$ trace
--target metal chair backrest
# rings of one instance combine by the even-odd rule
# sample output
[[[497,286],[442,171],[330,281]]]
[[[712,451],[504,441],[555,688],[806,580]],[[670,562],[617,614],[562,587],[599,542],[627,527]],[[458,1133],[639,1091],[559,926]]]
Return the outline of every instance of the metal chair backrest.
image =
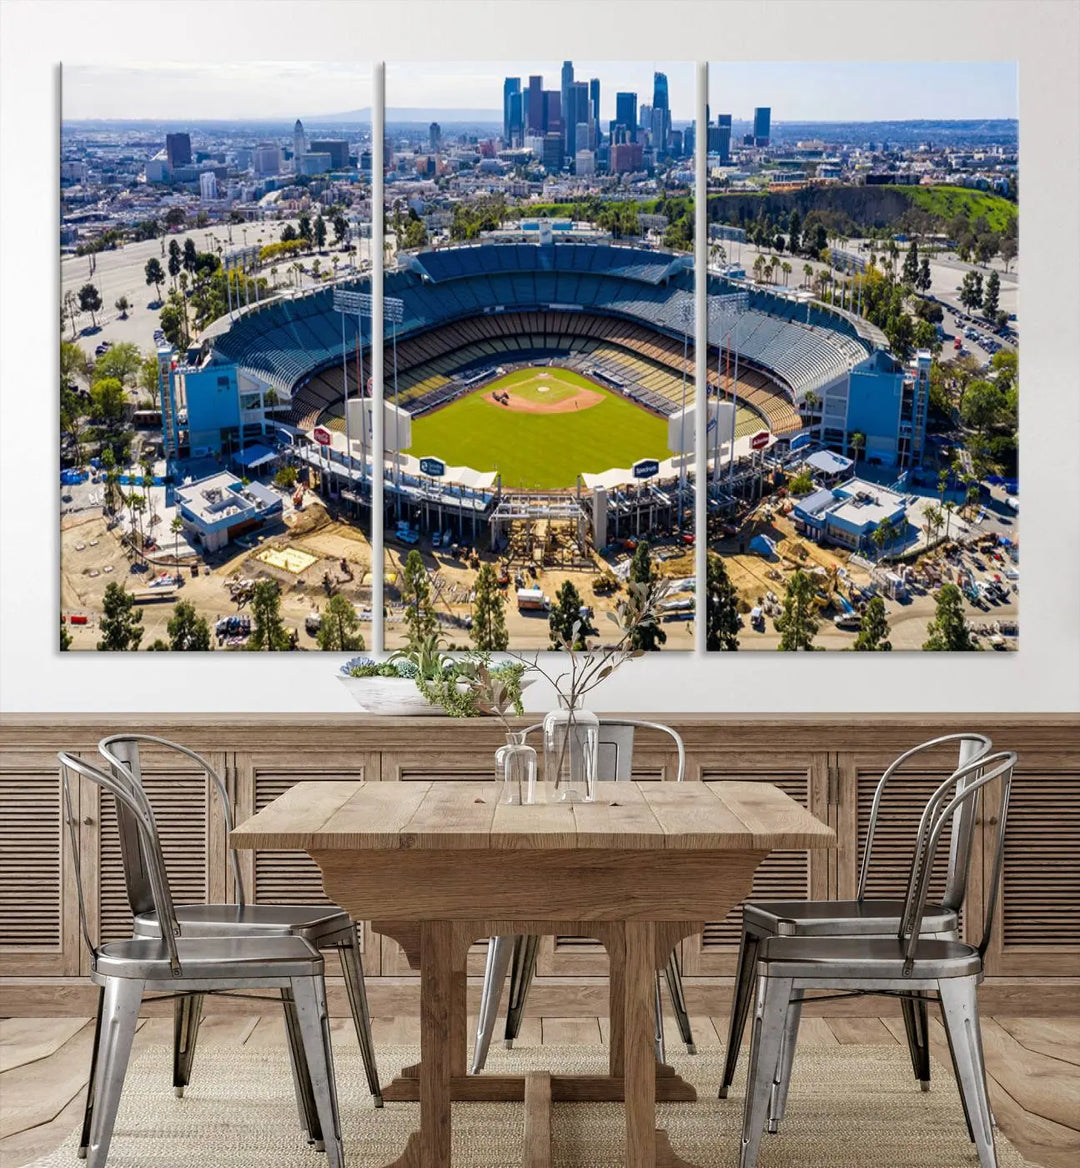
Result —
[[[105,737],[98,744],[99,752],[111,767],[127,771],[145,795],[140,746],[146,744],[160,747],[180,754],[192,760],[202,769],[217,791],[227,839],[234,825],[231,801],[224,780],[205,757],[179,743],[149,734],[129,733]],[[139,851],[139,833],[132,817],[117,803],[119,835],[129,901],[134,916],[153,909],[152,895],[147,876],[145,862]],[[228,851],[235,888],[236,903],[242,907],[246,902],[242,876],[236,850],[230,845]]]
[[[672,739],[677,753],[676,781],[683,781],[685,774],[685,747],[680,735],[672,728],[664,724],[634,719],[599,718],[597,775],[602,780],[626,781],[632,777],[632,767],[635,731],[639,729],[652,730],[665,734]],[[542,723],[535,723],[525,730],[526,736],[542,730]]]
[[[936,854],[944,831],[968,807],[975,816],[985,786],[1001,778],[1001,792],[995,853],[985,886],[986,904],[982,938],[978,946],[979,955],[985,954],[991,936],[1004,859],[1004,846],[1012,778],[1018,755],[1010,751],[980,757],[960,768],[933,793],[923,811],[911,867],[904,910],[898,934],[909,966],[914,957],[921,931],[921,925]]]
[[[65,817],[67,822],[75,870],[81,926],[87,946],[95,963],[99,952],[91,937],[83,884],[78,822],[74,814],[71,793],[71,777],[73,772],[112,794],[136,835],[143,869],[151,894],[151,907],[157,911],[173,974],[181,973],[176,941],[179,931],[166,869],[153,812],[145,795],[130,773],[121,764],[114,764],[110,773],[68,753],[60,751],[58,757],[63,788]]]
[[[926,752],[951,743],[958,744],[958,769],[947,782],[969,781],[967,771],[962,779],[956,778],[964,768],[984,758],[992,749],[992,742],[987,736],[971,732],[941,736],[918,745],[898,756],[884,772],[875,789],[867,831],[857,893],[857,900],[865,900],[867,883],[870,874],[873,848],[882,806],[888,785],[909,762]],[[951,825],[950,849],[945,888],[941,901],[946,908],[959,912],[965,896],[975,822],[975,807],[969,802],[963,805]]]

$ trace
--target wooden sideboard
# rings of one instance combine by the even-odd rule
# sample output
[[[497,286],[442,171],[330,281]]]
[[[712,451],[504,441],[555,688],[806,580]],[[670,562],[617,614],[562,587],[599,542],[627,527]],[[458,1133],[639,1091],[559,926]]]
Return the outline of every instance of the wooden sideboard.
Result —
[[[687,747],[687,780],[740,779],[774,782],[838,830],[837,851],[773,854],[755,878],[755,894],[788,897],[853,895],[872,792],[883,768],[902,750],[941,733],[978,729],[1021,756],[1013,792],[1003,886],[983,993],[988,1009],[1027,1014],[1080,1012],[1080,717],[1069,715],[654,715],[679,730]],[[102,735],[136,729],[172,738],[206,755],[225,779],[241,820],[301,780],[314,777],[404,782],[421,778],[493,780],[493,752],[503,739],[496,724],[489,722],[343,715],[5,715],[0,718],[0,1014],[91,1013],[93,998],[79,926],[74,870],[62,815],[55,751],[63,749],[93,757]],[[178,756],[148,751],[143,763],[178,901],[231,898],[223,825],[201,771]],[[104,940],[130,935],[112,803],[88,783],[80,789],[78,813],[92,931]],[[551,1015],[604,1013],[606,957],[599,945],[576,938],[546,939],[529,1011]],[[737,944],[737,913],[682,944],[686,989],[691,1013],[727,1013]],[[951,771],[956,755],[942,749],[928,758],[877,843],[874,894],[901,893],[921,794]],[[301,853],[263,851],[240,856],[249,899],[308,903],[322,898],[319,870]],[[365,963],[373,1012],[382,1016],[414,1011],[418,1003],[418,978],[395,943],[365,931]],[[973,859],[965,925],[977,936],[998,808],[986,805]],[[634,778],[672,780],[675,758],[664,737],[642,732],[635,745]],[[344,1014],[344,992],[331,980],[331,1007]],[[477,993],[483,951],[473,957],[471,993]],[[221,1000],[218,1009],[259,1009],[258,1004]]]

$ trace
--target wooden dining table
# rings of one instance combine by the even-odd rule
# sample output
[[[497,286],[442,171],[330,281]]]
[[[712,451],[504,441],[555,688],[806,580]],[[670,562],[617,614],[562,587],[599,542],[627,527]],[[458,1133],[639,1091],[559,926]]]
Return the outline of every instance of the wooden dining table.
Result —
[[[549,1165],[551,1102],[625,1101],[626,1168],[687,1168],[656,1124],[656,1100],[693,1101],[696,1091],[670,1067],[657,1062],[654,1044],[656,975],[681,939],[702,931],[706,920],[720,920],[749,894],[754,872],[770,851],[836,847],[835,832],[775,786],[761,781],[603,783],[600,802],[517,806],[499,804],[495,786],[474,781],[301,781],[231,833],[238,848],[304,850],[320,868],[326,894],[358,920],[371,920],[373,929],[398,941],[421,978],[421,1058],[384,1089],[386,1101],[420,1101],[420,1125],[390,1168],[451,1168],[451,1101],[524,1101],[525,1164],[533,1168]],[[497,934],[573,935],[600,939],[610,957],[608,1074],[467,1074],[466,955],[473,942]]]

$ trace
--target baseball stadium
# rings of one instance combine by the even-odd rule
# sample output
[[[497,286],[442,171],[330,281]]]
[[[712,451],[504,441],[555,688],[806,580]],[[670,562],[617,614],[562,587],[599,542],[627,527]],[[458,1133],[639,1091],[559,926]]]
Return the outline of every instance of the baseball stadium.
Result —
[[[685,532],[692,528],[694,418],[693,256],[607,243],[501,243],[482,241],[400,256],[384,279],[384,418],[387,520],[454,535],[500,547],[515,522],[556,521],[573,525],[580,552],[647,531]],[[366,304],[367,280],[355,281],[253,307],[210,326],[199,366],[187,369],[185,392],[191,444],[222,432],[206,402],[224,372],[239,388],[268,387],[290,403],[289,425],[275,430],[291,442],[297,460],[331,472],[331,482],[362,510],[370,498],[371,403],[357,389],[370,384],[370,316],[348,305]],[[838,309],[724,276],[709,275],[709,464],[726,491],[753,474],[765,431],[770,445],[788,440],[805,427],[800,406],[834,399],[853,371],[892,368],[880,330]]]

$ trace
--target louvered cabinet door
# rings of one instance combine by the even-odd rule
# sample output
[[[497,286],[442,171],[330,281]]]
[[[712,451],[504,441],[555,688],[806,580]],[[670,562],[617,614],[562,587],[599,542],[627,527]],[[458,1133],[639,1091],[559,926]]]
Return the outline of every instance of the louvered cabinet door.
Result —
[[[226,834],[218,797],[205,773],[194,762],[170,752],[144,747],[139,751],[143,785],[153,808],[174,904],[218,903],[230,899],[226,866]],[[115,799],[95,784],[83,780],[83,856],[93,858],[89,873],[94,886],[89,905],[91,935],[100,943],[132,937],[133,920],[124,878]],[[207,754],[207,761],[226,778],[224,754]],[[84,956],[83,973],[89,972],[88,955]]]
[[[690,759],[688,774],[703,781],[756,781],[772,783],[823,820],[829,819],[828,792],[828,757],[824,754],[779,749],[775,752],[717,753]],[[830,865],[830,851],[774,851],[764,859],[754,875],[751,896],[760,899],[804,899],[828,896]],[[722,920],[708,922],[702,935],[684,940],[682,950],[684,972],[689,975],[728,976],[735,972],[741,932],[742,907],[738,905]]]
[[[1021,751],[1013,782],[1008,815],[1002,881],[986,964],[987,974],[1021,977],[1074,977],[1080,969],[1080,754],[1040,758],[1037,751]],[[985,870],[988,877],[997,845],[1000,809],[996,786],[985,812],[983,851]]]
[[[899,771],[886,788],[878,820],[866,890],[867,897],[905,899],[920,819],[929,797],[959,765],[958,746],[946,745],[920,755],[918,763]],[[874,794],[883,772],[906,747],[901,744],[894,749],[839,753],[835,766],[838,788],[838,852],[837,895],[846,899],[856,895]],[[981,831],[975,830],[969,867],[967,896],[961,915],[961,933],[966,938],[969,922],[979,921],[982,901]],[[939,846],[929,890],[929,900],[937,902],[944,892],[949,855],[949,841],[946,836]]]
[[[282,750],[238,754],[234,756],[232,769],[236,780],[237,817],[240,822],[268,805],[299,782],[345,780],[380,781],[380,762],[378,753],[311,749],[302,746],[289,751]],[[248,899],[253,903],[278,904],[328,904],[319,869],[306,852],[297,850],[243,849],[238,853]],[[365,975],[378,975],[380,968],[378,940],[373,942],[369,927],[364,923],[360,929]],[[336,975],[337,969],[328,966],[328,971]]]
[[[0,972],[7,976],[71,976],[79,973],[81,942],[74,868],[63,811],[62,788],[55,754],[5,752],[0,768]],[[79,816],[79,788],[73,785],[74,815]]]

